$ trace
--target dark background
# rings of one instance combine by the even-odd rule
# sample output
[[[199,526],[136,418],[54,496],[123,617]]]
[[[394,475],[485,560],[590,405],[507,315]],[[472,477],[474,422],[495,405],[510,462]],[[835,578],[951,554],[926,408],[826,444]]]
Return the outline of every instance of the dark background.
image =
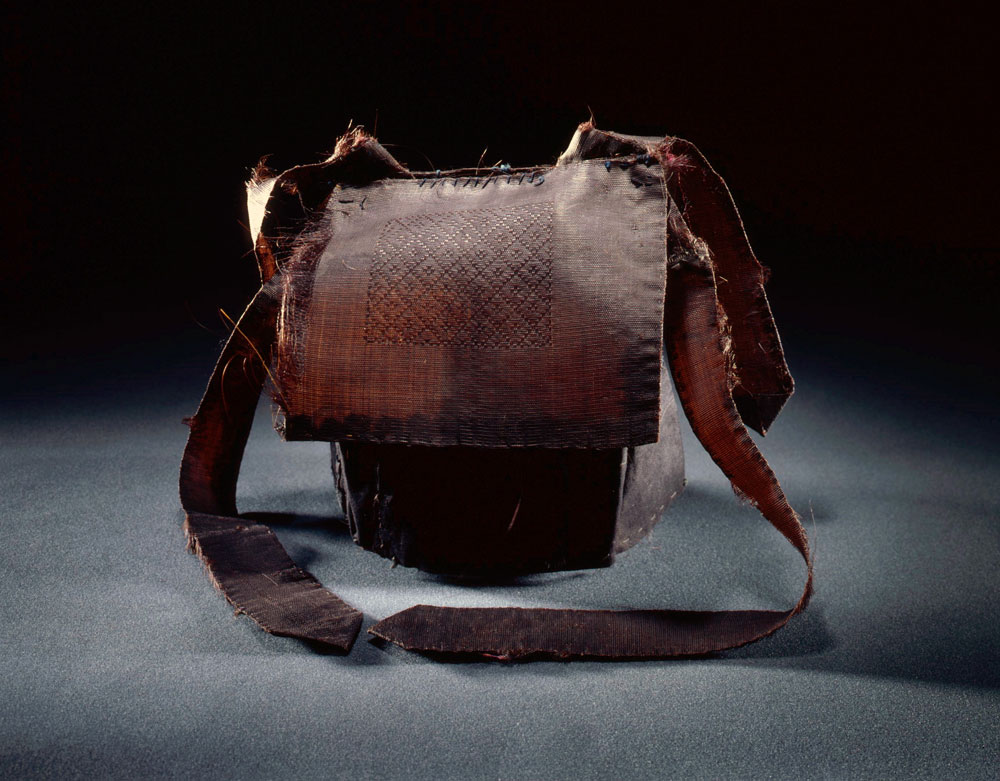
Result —
[[[997,155],[987,112],[994,99],[988,21],[950,4],[917,8],[908,3],[862,5],[747,2],[729,6],[682,2],[635,5],[532,4],[498,13],[470,5],[248,4],[241,12],[178,8],[103,10],[81,7],[6,12],[3,51],[4,143],[2,147],[8,356],[16,359],[105,354],[112,345],[154,339],[161,345],[201,324],[222,335],[219,307],[235,316],[255,289],[255,267],[246,230],[243,182],[264,153],[278,169],[319,159],[351,122],[365,125],[413,168],[469,165],[489,146],[487,157],[525,165],[553,160],[591,110],[601,128],[640,134],[673,134],[693,140],[728,181],[760,259],[773,270],[772,302],[786,338],[841,351],[864,348],[935,355],[942,372],[975,369],[991,328],[997,286],[993,177]]]

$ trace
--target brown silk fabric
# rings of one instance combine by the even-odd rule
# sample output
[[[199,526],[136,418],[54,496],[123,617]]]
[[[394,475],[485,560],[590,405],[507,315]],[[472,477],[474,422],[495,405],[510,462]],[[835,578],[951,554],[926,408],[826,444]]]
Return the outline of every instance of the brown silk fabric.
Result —
[[[694,145],[681,139],[672,139],[661,150],[665,164],[671,167],[670,188],[673,199],[682,205],[685,225],[711,249],[711,261],[716,271],[715,277],[718,299],[731,324],[731,359],[735,369],[733,397],[742,418],[747,425],[764,435],[793,391],[794,384],[784,360],[781,344],[764,289],[765,272],[751,249],[741,220],[727,186]]]
[[[504,608],[451,608],[419,605],[388,617],[368,631],[409,650],[448,655],[479,655],[502,660],[589,658],[627,660],[699,655],[740,646],[772,633],[790,619],[791,613],[772,611],[730,611],[724,612],[649,610],[620,611]]]
[[[362,615],[320,585],[312,575],[296,566],[272,531],[264,525],[236,517],[235,494],[240,465],[266,371],[259,356],[269,355],[273,341],[279,286],[276,279],[259,290],[225,346],[196,415],[190,421],[191,430],[181,466],[180,498],[186,514],[185,529],[190,549],[202,558],[214,583],[239,613],[247,614],[268,632],[317,642],[345,653],[350,649],[361,627]]]
[[[624,170],[592,160],[540,172],[409,180],[380,180],[366,187],[337,188],[325,211],[331,240],[317,262],[306,256],[291,265],[286,281],[278,355],[278,378],[286,415],[285,438],[433,445],[608,448],[656,442],[659,421],[665,257],[665,193],[659,165]]]
[[[774,632],[806,605],[812,589],[812,564],[805,531],[743,423],[765,430],[792,388],[763,288],[762,269],[753,257],[725,186],[694,148],[673,138],[657,144],[582,127],[570,149],[634,155],[626,165],[583,162],[566,154],[541,185],[494,182],[459,196],[461,185],[445,180],[391,182],[383,178],[405,174],[377,144],[354,133],[330,162],[287,172],[273,186],[312,203],[324,175],[335,186],[320,223],[323,227],[283,269],[281,243],[257,235],[257,247],[264,246],[263,285],[225,347],[193,422],[179,481],[189,543],[231,603],[267,630],[349,651],[362,617],[290,560],[271,530],[235,515],[237,474],[277,331],[280,342],[278,395],[287,410],[290,437],[464,445],[626,446],[656,439],[661,340],[681,402],[696,435],[731,482],[800,552],[807,565],[806,589],[790,611],[597,611],[497,608],[471,609],[418,605],[379,622],[370,632],[409,649],[447,654],[474,654],[501,659],[544,657],[650,658],[701,654],[742,645]],[[568,371],[574,383],[548,375]],[[651,151],[663,167],[648,162]]]

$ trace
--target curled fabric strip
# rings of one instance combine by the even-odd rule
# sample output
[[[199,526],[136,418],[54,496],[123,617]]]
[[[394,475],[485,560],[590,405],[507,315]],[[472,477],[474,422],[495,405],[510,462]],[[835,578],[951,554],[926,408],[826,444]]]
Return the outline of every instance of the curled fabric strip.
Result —
[[[312,641],[348,653],[361,627],[362,614],[325,589],[313,576],[295,565],[269,527],[237,517],[235,498],[239,469],[266,372],[265,364],[273,344],[280,289],[280,273],[262,287],[241,317],[222,352],[193,420],[180,471],[180,499],[186,515],[185,530],[190,548],[202,559],[213,581],[239,613],[245,613],[270,633]]]
[[[742,646],[775,632],[806,606],[812,589],[812,566],[806,533],[772,471],[743,424],[729,389],[726,351],[716,291],[716,276],[707,250],[677,218],[677,234],[682,245],[669,280],[665,327],[670,365],[682,405],[696,435],[739,493],[747,497],[801,554],[807,565],[807,582],[798,603],[789,611],[685,611],[663,610],[602,611],[502,608],[448,608],[419,605],[389,617],[369,629],[371,633],[411,650],[452,654],[477,654],[499,659],[515,659],[524,657],[634,659],[697,655]]]
[[[731,324],[731,356],[735,371],[732,395],[742,418],[747,425],[762,434],[766,432],[793,391],[794,384],[784,359],[782,347],[764,288],[765,271],[752,251],[736,206],[724,181],[694,145],[682,139],[669,138],[655,152],[667,176],[667,187],[672,199],[682,206],[685,228],[705,242],[711,250],[718,299]]]

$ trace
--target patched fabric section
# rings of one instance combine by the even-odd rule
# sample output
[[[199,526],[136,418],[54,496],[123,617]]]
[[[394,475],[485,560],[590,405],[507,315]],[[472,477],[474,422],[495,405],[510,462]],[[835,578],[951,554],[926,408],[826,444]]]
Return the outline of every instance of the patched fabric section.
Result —
[[[376,242],[369,278],[365,341],[378,344],[449,345],[501,349],[546,347],[551,344],[552,264],[553,255],[552,238],[553,203],[543,202],[510,207],[412,215],[387,221]]]

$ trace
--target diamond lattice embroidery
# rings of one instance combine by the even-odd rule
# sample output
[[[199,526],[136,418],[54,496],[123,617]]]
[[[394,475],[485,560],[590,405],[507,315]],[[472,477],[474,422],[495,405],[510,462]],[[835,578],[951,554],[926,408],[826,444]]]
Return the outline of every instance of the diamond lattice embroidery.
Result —
[[[418,215],[387,221],[377,240],[369,280],[365,336],[368,343],[469,346],[500,349],[542,347],[551,345],[552,203],[538,203],[499,209],[482,209]]]

